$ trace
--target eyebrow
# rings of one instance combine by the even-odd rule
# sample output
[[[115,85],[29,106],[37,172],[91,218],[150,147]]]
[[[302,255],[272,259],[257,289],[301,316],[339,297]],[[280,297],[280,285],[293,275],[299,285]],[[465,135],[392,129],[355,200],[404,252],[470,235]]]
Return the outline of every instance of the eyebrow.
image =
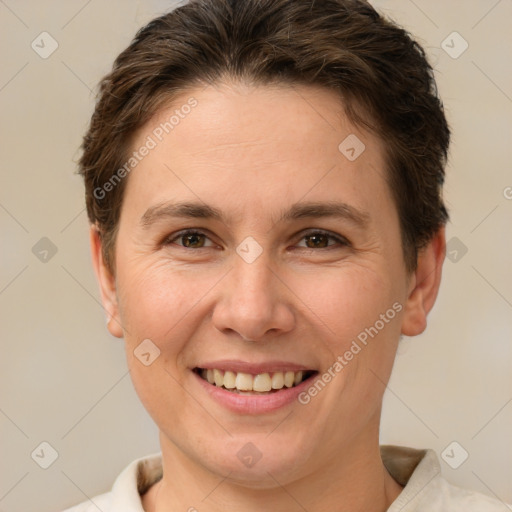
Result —
[[[147,228],[159,220],[169,218],[192,218],[213,219],[222,221],[223,217],[221,211],[211,206],[202,203],[190,202],[181,202],[177,203],[164,203],[148,208],[139,221],[143,227]]]
[[[308,218],[322,218],[329,217],[347,220],[358,227],[363,228],[367,227],[370,220],[369,214],[352,206],[342,202],[331,202],[303,202],[294,204],[287,210],[282,211],[277,222],[297,220]],[[163,203],[149,208],[142,216],[140,220],[142,227],[147,228],[158,221],[170,218],[189,218],[212,219],[227,223],[227,220],[220,210],[212,206],[199,202],[180,202],[176,203]]]
[[[279,221],[296,220],[307,218],[320,218],[329,217],[347,220],[359,227],[364,228],[369,224],[370,216],[366,211],[359,210],[352,206],[342,202],[316,202],[296,203],[288,210],[282,213]]]

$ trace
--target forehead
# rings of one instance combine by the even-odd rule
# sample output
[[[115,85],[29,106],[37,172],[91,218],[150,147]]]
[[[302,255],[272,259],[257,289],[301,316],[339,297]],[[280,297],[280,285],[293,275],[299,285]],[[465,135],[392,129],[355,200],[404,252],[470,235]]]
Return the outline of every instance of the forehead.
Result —
[[[366,209],[364,204],[389,195],[385,179],[384,141],[349,122],[341,100],[334,92],[318,87],[278,85],[255,86],[223,83],[184,91],[139,130],[132,145],[134,152],[151,139],[152,148],[130,176],[127,193],[138,203],[160,203],[183,196],[219,204],[231,201],[231,205],[246,213],[251,207],[261,215],[267,210],[268,204],[294,203],[303,198],[314,201],[349,200],[356,207]],[[233,202],[233,193],[241,200]],[[136,197],[130,192],[137,190]]]
[[[240,83],[222,82],[217,84],[185,91],[175,98],[169,108],[161,108],[149,123],[143,127],[142,132],[156,131],[157,139],[166,138],[169,144],[179,141],[179,150],[198,157],[206,153],[242,153],[247,146],[260,151],[260,157],[266,162],[266,156],[275,157],[275,151],[267,152],[271,149],[285,151],[292,150],[299,155],[306,152],[325,153],[327,148],[330,155],[339,156],[339,138],[344,135],[357,134],[362,138],[375,137],[368,133],[364,133],[348,120],[340,97],[332,91],[316,86],[297,86],[282,84],[273,84],[256,86]]]

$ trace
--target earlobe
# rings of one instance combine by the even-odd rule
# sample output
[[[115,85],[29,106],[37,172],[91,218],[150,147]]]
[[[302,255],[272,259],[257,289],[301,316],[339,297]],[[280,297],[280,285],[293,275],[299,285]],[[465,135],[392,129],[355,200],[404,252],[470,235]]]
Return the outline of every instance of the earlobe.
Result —
[[[443,264],[446,249],[445,230],[443,226],[436,234],[425,248],[419,253],[417,267],[411,276],[411,280],[402,323],[402,334],[409,336],[414,336],[420,334],[425,330],[427,323],[427,316],[434,304],[439,290]]]
[[[102,302],[107,320],[107,328],[112,335],[119,338],[123,338],[123,330],[120,320],[117,296],[115,277],[105,263],[103,256],[102,243],[99,231],[95,225],[91,225],[90,230],[90,238],[91,252],[94,270],[99,284]]]

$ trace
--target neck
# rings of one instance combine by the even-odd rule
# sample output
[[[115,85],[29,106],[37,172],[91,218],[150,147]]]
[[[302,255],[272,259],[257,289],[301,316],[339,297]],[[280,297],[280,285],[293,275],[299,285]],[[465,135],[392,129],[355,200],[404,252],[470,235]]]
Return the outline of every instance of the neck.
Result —
[[[290,482],[283,482],[283,478],[276,474],[271,476],[268,486],[260,489],[241,484],[228,477],[217,475],[198,465],[185,456],[176,446],[161,434],[161,441],[163,461],[163,478],[149,490],[142,500],[145,512],[162,512],[185,511],[218,512],[229,510],[243,510],[247,512],[257,512],[268,509],[278,512],[317,512],[334,509],[339,512],[358,511],[385,512],[403,489],[389,474],[382,463],[377,435],[371,436],[375,441],[369,444],[368,435],[354,441],[340,453],[334,454],[322,467]]]

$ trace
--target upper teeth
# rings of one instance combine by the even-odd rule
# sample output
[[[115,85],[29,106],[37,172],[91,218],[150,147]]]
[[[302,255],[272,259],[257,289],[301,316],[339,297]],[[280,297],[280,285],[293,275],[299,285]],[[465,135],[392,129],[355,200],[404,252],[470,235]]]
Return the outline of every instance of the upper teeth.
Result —
[[[273,389],[278,390],[284,387],[289,388],[300,383],[303,378],[303,372],[299,371],[295,372],[291,371],[258,374],[254,376],[250,374],[241,372],[224,371],[216,369],[203,369],[200,375],[211,384],[228,389],[236,389],[240,391],[248,391],[267,392]]]

